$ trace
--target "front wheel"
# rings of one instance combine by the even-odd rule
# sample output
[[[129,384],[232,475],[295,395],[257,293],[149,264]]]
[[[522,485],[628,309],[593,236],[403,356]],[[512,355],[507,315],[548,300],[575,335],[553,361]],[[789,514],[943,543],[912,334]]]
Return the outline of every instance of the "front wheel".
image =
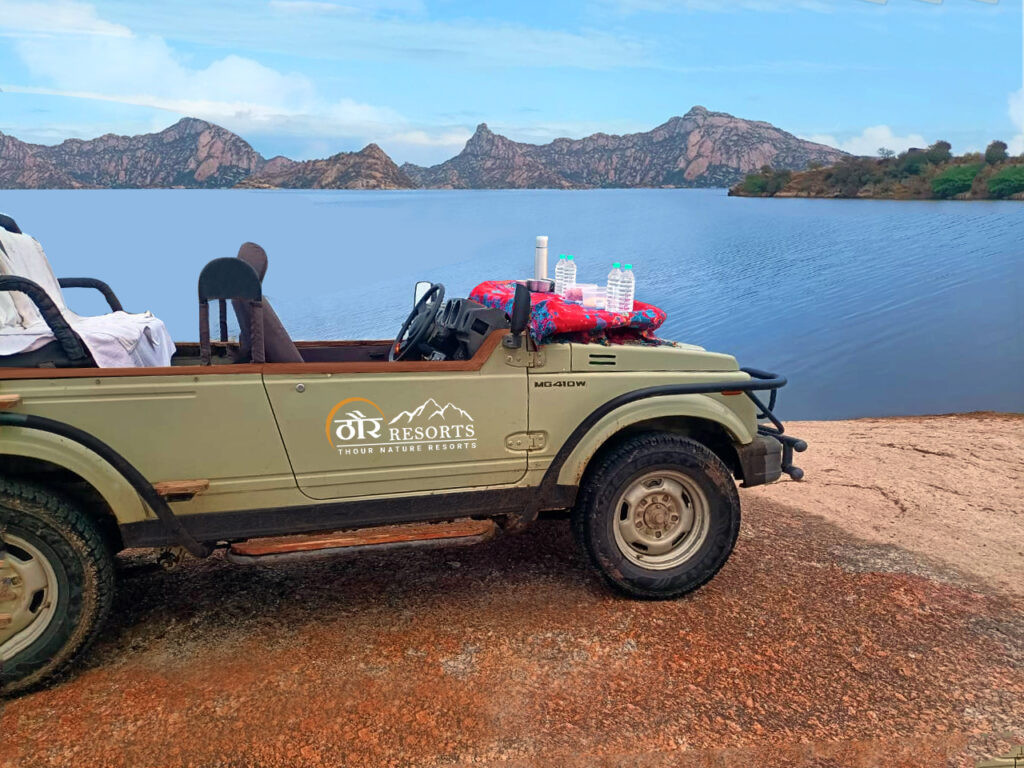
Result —
[[[572,518],[577,537],[605,578],[617,588],[633,596],[660,600],[677,597],[698,588],[712,578],[728,559],[737,538],[740,522],[740,501],[729,470],[717,456],[704,445],[683,436],[667,433],[648,433],[629,438],[600,457],[585,479]]]
[[[33,688],[61,672],[86,648],[98,632],[111,607],[114,589],[113,560],[108,547],[90,519],[69,501],[41,487],[27,483],[0,479],[0,696]]]

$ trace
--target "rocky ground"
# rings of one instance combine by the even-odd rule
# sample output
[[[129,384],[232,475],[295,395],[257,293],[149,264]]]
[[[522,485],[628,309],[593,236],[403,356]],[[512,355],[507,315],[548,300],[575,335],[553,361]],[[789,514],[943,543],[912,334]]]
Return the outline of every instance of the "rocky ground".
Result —
[[[64,683],[1,705],[0,766],[588,766],[965,766],[1024,742],[1024,492],[1024,418],[974,415],[790,425],[812,445],[801,458],[808,479],[744,492],[744,526],[733,558],[711,584],[684,600],[657,603],[632,601],[611,593],[577,552],[565,521],[546,522],[521,537],[503,537],[477,548],[380,554],[355,560],[244,569],[214,558],[167,574],[153,569],[147,556],[127,556],[114,620],[86,661]]]

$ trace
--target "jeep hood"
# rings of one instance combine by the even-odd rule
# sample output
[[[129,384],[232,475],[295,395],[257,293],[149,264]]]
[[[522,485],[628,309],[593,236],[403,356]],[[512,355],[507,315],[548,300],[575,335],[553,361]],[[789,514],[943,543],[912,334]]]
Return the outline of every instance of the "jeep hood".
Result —
[[[698,346],[678,343],[659,346],[624,345],[607,346],[595,344],[571,344],[571,371],[578,372],[621,371],[735,371],[739,368],[736,360],[732,355],[710,352]]]

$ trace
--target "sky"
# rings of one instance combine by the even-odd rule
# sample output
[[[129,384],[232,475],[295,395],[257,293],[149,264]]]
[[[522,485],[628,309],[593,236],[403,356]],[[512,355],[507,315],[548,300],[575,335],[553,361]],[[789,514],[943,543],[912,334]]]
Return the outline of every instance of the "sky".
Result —
[[[95,0],[0,0],[0,131],[30,142],[53,144],[68,138],[157,131],[185,116],[200,117],[238,132],[265,156],[322,157],[375,142],[399,162],[436,163],[458,153],[479,122],[516,140],[541,143],[563,136],[645,131],[696,105],[774,124],[795,134],[863,155],[884,146],[896,151],[946,138],[957,152],[979,150],[998,137],[1024,153],[1024,21],[1021,0],[395,0]]]

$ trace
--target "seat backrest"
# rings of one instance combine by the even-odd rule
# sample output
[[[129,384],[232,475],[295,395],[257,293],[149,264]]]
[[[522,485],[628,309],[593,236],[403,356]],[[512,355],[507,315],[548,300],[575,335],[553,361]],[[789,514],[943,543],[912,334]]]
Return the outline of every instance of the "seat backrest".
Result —
[[[6,291],[0,291],[0,331],[4,328],[16,326],[22,327],[22,319],[14,300],[14,294]],[[5,254],[2,243],[0,241],[0,274],[4,274],[2,271],[2,264]]]
[[[269,363],[292,362],[303,362],[303,358],[278,317],[269,302],[264,298],[262,302],[262,320],[264,353],[265,361]],[[248,361],[252,354],[252,343],[249,330],[252,326],[251,313],[248,302],[233,300],[232,305],[239,323],[240,332],[239,347],[239,361]],[[237,258],[246,263],[253,268],[262,283],[268,267],[268,258],[264,249],[256,243],[246,242],[240,247]]]
[[[253,362],[264,363],[262,335],[262,293],[259,278],[251,267],[237,259],[222,257],[210,261],[200,272],[198,283],[199,315],[199,339],[201,363],[206,366],[212,363],[209,321],[209,302],[217,299],[220,309],[221,340],[226,342],[226,325],[225,308],[227,299],[244,302],[249,308],[248,324],[253,340]]]
[[[30,236],[22,233],[14,233],[0,226],[0,274],[18,276],[28,278],[45,290],[59,310],[65,311],[67,307],[58,282],[40,243]],[[20,318],[20,324],[26,327],[42,322],[42,318],[34,303],[27,295],[17,292],[11,292],[8,296],[9,300],[0,304],[0,320],[10,321],[10,307],[12,303]]]

